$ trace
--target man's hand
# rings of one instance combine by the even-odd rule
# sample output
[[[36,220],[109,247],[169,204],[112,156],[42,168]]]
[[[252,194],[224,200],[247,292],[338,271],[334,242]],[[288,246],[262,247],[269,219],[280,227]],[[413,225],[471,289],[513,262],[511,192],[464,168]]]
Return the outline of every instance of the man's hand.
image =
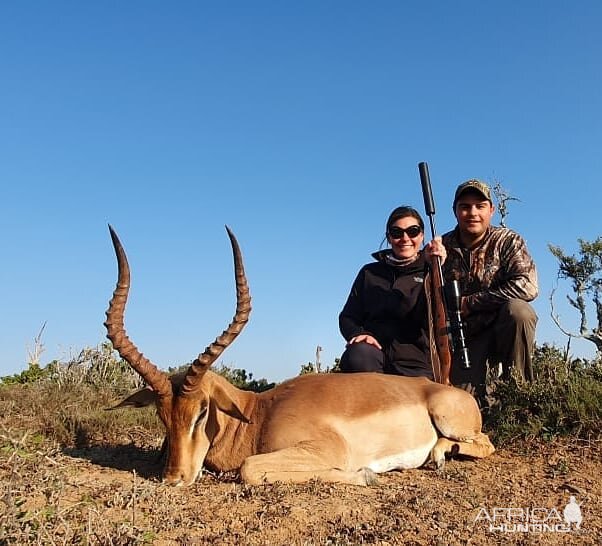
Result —
[[[381,350],[382,348],[378,341],[372,336],[368,334],[362,334],[352,338],[348,343],[348,345],[359,343],[366,343],[374,346]]]

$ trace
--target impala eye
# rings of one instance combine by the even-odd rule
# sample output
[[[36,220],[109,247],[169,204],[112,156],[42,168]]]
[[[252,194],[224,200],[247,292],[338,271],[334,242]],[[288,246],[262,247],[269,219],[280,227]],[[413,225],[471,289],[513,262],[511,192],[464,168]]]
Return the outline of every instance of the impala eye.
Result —
[[[195,422],[195,426],[197,426],[201,420],[203,420],[207,412],[207,408],[205,405],[205,407],[201,409],[199,414]]]

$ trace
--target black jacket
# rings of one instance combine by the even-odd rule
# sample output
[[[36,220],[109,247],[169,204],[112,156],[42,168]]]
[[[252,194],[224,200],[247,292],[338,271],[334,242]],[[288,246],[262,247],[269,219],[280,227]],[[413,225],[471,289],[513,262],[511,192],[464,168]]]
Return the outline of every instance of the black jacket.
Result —
[[[380,251],[372,255],[378,261],[363,266],[356,277],[346,303],[339,316],[340,331],[347,341],[360,334],[369,334],[376,338],[383,348],[386,370],[391,373],[404,373],[404,367],[423,375],[431,375],[431,371],[426,297],[424,290],[424,280],[426,272],[426,264],[422,253],[417,261],[405,267],[393,266],[385,261],[385,256],[392,251]],[[419,373],[424,369],[427,373]]]

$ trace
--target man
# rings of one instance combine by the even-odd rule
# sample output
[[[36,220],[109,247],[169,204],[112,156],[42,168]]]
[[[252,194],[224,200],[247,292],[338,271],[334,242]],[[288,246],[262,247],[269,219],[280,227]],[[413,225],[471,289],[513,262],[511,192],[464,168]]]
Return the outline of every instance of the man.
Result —
[[[452,383],[472,392],[483,407],[485,403],[485,385],[488,365],[497,369],[498,364],[502,363],[502,377],[509,378],[512,366],[516,368],[522,379],[533,381],[532,359],[537,316],[529,303],[538,295],[537,275],[536,268],[523,239],[510,229],[492,226],[491,221],[495,211],[489,186],[479,180],[471,179],[459,185],[455,193],[453,208],[457,223],[456,228],[442,237],[448,255],[443,267],[446,280],[458,279],[461,289],[461,312],[465,328],[466,341],[472,366],[467,370],[457,363],[452,368]]]

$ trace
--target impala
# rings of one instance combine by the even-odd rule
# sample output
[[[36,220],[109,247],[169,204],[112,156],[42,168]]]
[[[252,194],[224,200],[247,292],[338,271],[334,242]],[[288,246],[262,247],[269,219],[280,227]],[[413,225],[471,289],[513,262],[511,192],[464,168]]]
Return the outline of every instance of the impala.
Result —
[[[125,334],[124,315],[130,284],[130,271],[125,252],[114,230],[109,227],[118,262],[118,280],[106,314],[107,335],[118,352],[147,383],[146,387],[122,401],[117,407],[155,405],[166,430],[167,457],[162,481],[174,485],[190,485],[201,475],[203,466],[216,471],[238,470],[243,481],[250,484],[281,481],[300,482],[312,479],[361,485],[376,483],[376,474],[395,469],[417,468],[431,459],[439,468],[444,464],[446,452],[478,458],[490,455],[495,448],[481,431],[481,414],[474,398],[465,391],[425,379],[370,373],[329,373],[301,375],[260,394],[240,390],[209,368],[237,336],[248,321],[251,301],[239,245],[233,233],[226,227],[233,251],[237,299],[235,315],[226,330],[195,359],[186,372],[169,376],[146,358]]]

